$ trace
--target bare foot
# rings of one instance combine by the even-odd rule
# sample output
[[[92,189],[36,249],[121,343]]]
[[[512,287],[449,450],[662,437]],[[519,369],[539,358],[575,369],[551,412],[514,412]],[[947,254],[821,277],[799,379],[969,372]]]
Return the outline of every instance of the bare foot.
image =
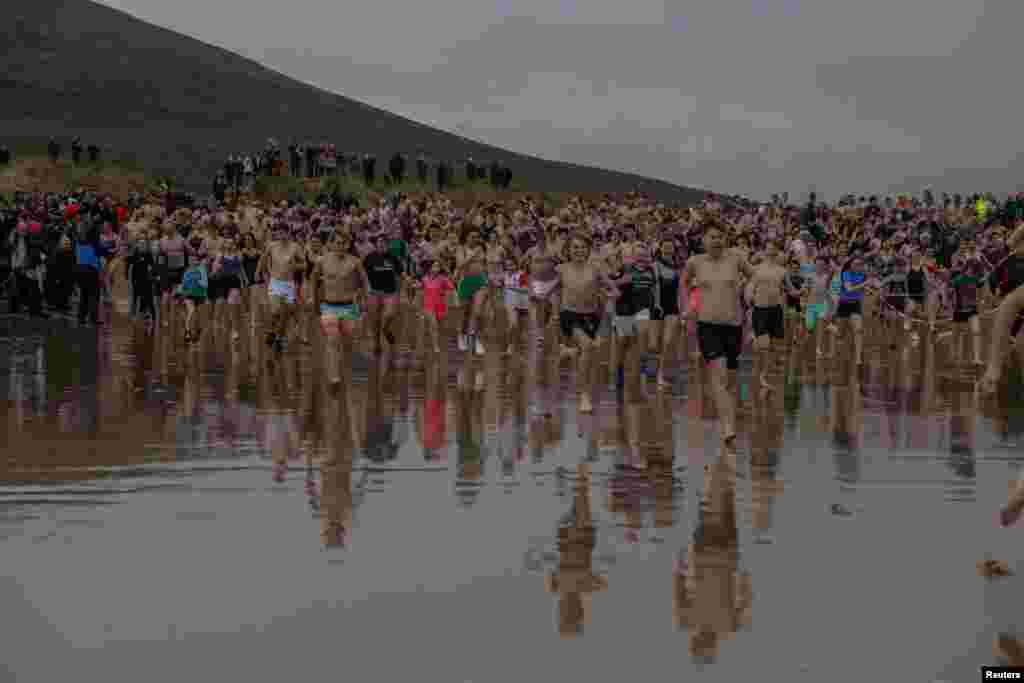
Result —
[[[1001,634],[996,638],[993,649],[995,656],[1006,660],[1007,664],[1011,666],[1024,666],[1024,645],[1018,640],[1006,634]]]
[[[1006,562],[1001,560],[988,559],[977,563],[977,569],[979,576],[986,578],[998,578],[1012,576],[1014,573]]]

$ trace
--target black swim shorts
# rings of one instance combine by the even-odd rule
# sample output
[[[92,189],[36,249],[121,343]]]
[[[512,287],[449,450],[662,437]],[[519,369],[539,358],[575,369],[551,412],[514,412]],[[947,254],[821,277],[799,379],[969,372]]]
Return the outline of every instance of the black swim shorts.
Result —
[[[755,337],[759,337],[768,336],[774,339],[784,339],[785,335],[785,316],[782,306],[777,305],[775,306],[754,306],[752,313],[752,324]]]
[[[712,323],[697,321],[697,332],[700,349],[705,361],[709,363],[725,357],[728,369],[733,370],[738,369],[738,362],[742,347],[742,335],[740,326],[732,324]]]

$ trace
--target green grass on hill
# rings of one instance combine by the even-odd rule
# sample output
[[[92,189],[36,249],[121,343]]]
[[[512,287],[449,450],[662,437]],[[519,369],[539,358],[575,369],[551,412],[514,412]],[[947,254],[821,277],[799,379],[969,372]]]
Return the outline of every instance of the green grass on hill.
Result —
[[[0,203],[9,204],[15,191],[33,191],[66,192],[81,189],[110,192],[124,200],[131,191],[158,192],[163,185],[174,189],[176,184],[172,178],[150,175],[136,160],[124,157],[104,159],[102,155],[97,164],[85,161],[75,164],[70,160],[70,151],[62,148],[62,157],[54,164],[49,159],[45,145],[26,145],[14,149],[14,161],[4,168],[0,168]],[[437,192],[433,181],[422,183],[414,177],[397,184],[381,178],[372,186],[366,184],[361,177],[349,175],[324,179],[305,179],[288,176],[257,177],[252,198],[267,201],[279,201],[298,196],[305,205],[312,205],[319,194],[336,190],[353,195],[363,207],[373,204],[388,193],[399,192],[414,197]],[[466,207],[479,203],[511,201],[529,193],[529,183],[514,177],[509,190],[496,190],[485,180],[470,182],[463,176],[454,178],[445,193],[458,206]],[[564,206],[569,195],[565,193],[532,192],[550,212]]]

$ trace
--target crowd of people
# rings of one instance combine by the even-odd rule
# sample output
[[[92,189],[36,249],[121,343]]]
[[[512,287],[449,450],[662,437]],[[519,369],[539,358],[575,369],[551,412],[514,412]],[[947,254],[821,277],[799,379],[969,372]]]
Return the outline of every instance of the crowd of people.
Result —
[[[257,177],[285,175],[286,170],[292,177],[312,179],[352,177],[361,179],[364,184],[371,187],[376,185],[378,180],[377,156],[373,154],[347,154],[332,143],[300,143],[293,141],[287,148],[287,163],[278,143],[271,139],[263,150],[253,154],[231,154],[213,180],[213,195],[223,202],[230,191],[237,195],[253,192]],[[407,154],[397,152],[388,157],[383,180],[386,185],[399,185],[413,178],[423,186],[432,183],[441,192],[452,186],[455,176],[455,166],[451,161],[430,159],[421,150],[413,162]],[[500,161],[480,162],[469,156],[463,163],[464,176],[467,182],[488,182],[496,190],[510,190],[513,171]]]
[[[456,209],[442,193],[413,198],[394,193],[375,206],[287,203],[183,208],[161,198],[135,196],[123,203],[103,194],[85,193],[17,195],[3,214],[2,244],[7,248],[11,310],[38,315],[67,311],[76,292],[78,322],[100,324],[110,319],[115,292],[123,288],[132,318],[192,346],[206,331],[223,331],[227,344],[258,331],[270,349],[284,353],[288,341],[322,334],[331,382],[344,383],[353,352],[379,353],[384,364],[409,353],[429,364],[441,354],[514,353],[532,363],[569,361],[575,368],[581,413],[593,411],[592,393],[605,367],[623,384],[650,379],[666,390],[683,361],[700,361],[720,420],[723,447],[735,448],[738,359],[750,349],[757,389],[772,391],[795,347],[824,358],[842,354],[859,370],[865,363],[865,338],[881,349],[918,349],[923,342],[947,346],[950,361],[978,374],[988,364],[980,385],[990,392],[1002,381],[1008,363],[1022,364],[1021,322],[1024,318],[1024,197],[1015,194],[1000,203],[990,196],[845,197],[831,206],[812,197],[799,207],[778,196],[769,205],[725,206],[711,197],[698,207],[668,207],[636,193],[591,201],[575,198],[551,214],[531,199]],[[1024,512],[1024,488],[1008,515]]]
[[[374,377],[410,362],[427,371],[427,392],[447,380],[443,370],[452,359],[464,367],[500,355],[543,385],[568,366],[573,373],[580,414],[594,412],[594,394],[603,383],[625,393],[671,393],[675,377],[688,364],[694,406],[708,400],[718,421],[723,458],[706,468],[699,537],[678,559],[673,576],[674,618],[692,627],[691,652],[704,652],[692,600],[703,590],[698,567],[715,548],[714,534],[736,526],[733,517],[716,513],[735,473],[738,425],[746,408],[784,390],[787,369],[800,357],[849,369],[839,375],[855,378],[885,357],[930,357],[921,376],[952,369],[976,383],[981,396],[1008,384],[1011,366],[1024,367],[1024,195],[935,196],[927,191],[918,196],[845,197],[829,205],[812,196],[800,206],[779,195],[766,204],[725,204],[711,196],[696,207],[669,207],[637,193],[589,200],[577,197],[553,212],[530,198],[457,209],[443,193],[414,197],[392,194],[369,207],[321,196],[308,205],[294,201],[273,205],[247,199],[235,204],[181,202],[176,195],[132,196],[123,202],[99,193],[21,193],[0,214],[0,255],[7,264],[11,312],[41,316],[68,313],[83,326],[119,320],[119,302],[140,333],[160,336],[162,345],[186,356],[202,348],[258,347],[271,360],[292,357],[289,341],[317,350],[331,416],[345,414],[338,391],[372,402],[375,389],[353,388],[354,354],[373,356]],[[588,572],[583,585],[563,560],[546,585],[567,605],[560,613],[566,633],[576,628],[579,596],[606,586]],[[571,520],[559,527],[559,548],[593,543],[588,487],[579,485]],[[351,469],[334,465],[323,470],[320,494],[310,479],[311,503],[349,497]],[[272,423],[276,479],[282,481],[295,430]],[[751,587],[741,577],[724,605],[738,623],[749,617]],[[324,517],[324,543],[334,544],[348,529],[351,501]],[[997,521],[1008,527],[1024,516],[1024,481],[1013,487]],[[482,373],[460,372],[460,389],[471,398],[484,389]],[[836,403],[835,434],[853,433],[849,407]],[[333,443],[351,426],[342,420],[315,421]],[[751,355],[750,396],[740,387],[740,358]],[[635,415],[629,423],[654,430],[670,416],[647,420]],[[853,381],[836,395],[853,403],[861,388]],[[424,452],[435,455],[441,444],[424,428]],[[624,479],[614,496],[623,500],[638,496]],[[751,447],[765,449],[772,436],[758,433]],[[590,467],[580,464],[576,479],[587,482]],[[1005,567],[985,565],[981,570],[994,576]],[[663,466],[640,460],[637,470]]]

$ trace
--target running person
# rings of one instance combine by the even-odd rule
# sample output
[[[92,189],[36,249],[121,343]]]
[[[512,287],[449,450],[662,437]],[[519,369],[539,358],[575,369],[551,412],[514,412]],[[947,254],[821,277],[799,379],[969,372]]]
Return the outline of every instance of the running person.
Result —
[[[974,364],[980,368],[983,364],[981,356],[980,297],[981,291],[986,281],[982,256],[977,252],[976,239],[973,231],[967,230],[961,236],[960,249],[953,259],[949,282],[952,293],[953,305],[953,320],[959,332],[954,338],[953,351],[958,351],[960,347],[959,339],[962,335],[964,323],[969,327],[971,352]]]
[[[762,389],[769,390],[773,387],[768,379],[769,369],[773,369],[781,345],[785,342],[785,314],[783,308],[784,282],[788,274],[781,262],[785,257],[777,241],[772,240],[767,243],[764,260],[753,269],[751,280],[753,288],[753,302],[752,323],[754,338],[755,361],[758,369],[758,376]]]
[[[863,366],[863,305],[867,279],[864,259],[857,254],[851,261],[839,269],[839,294],[834,316],[838,321],[849,321],[854,335],[854,362],[859,369]]]
[[[181,285],[185,270],[188,263],[187,259],[186,242],[177,231],[173,225],[169,224],[164,227],[164,237],[159,243],[159,259],[162,270],[162,288],[161,312],[160,317],[165,328],[169,325],[170,318],[168,314],[172,311],[171,302],[177,287]]]
[[[456,253],[456,267],[455,278],[459,300],[464,309],[462,326],[458,339],[458,347],[460,351],[474,351],[478,355],[483,355],[485,350],[478,337],[480,320],[489,282],[487,272],[488,267],[486,247],[483,243],[480,230],[474,226],[470,225],[463,230],[461,244]]]
[[[657,381],[658,389],[665,389],[670,386],[665,377],[665,370],[678,361],[677,340],[681,337],[682,329],[680,317],[680,287],[682,268],[675,240],[663,239],[657,245],[654,255],[654,266],[656,282],[655,306],[652,316],[654,323],[651,327],[653,339],[652,348],[660,354]]]
[[[270,329],[267,334],[266,343],[277,351],[283,351],[285,343],[285,333],[297,302],[297,289],[294,276],[306,267],[302,249],[299,244],[288,239],[288,232],[286,224],[278,223],[274,228],[271,241],[267,246],[257,268],[257,277],[261,277],[265,274],[269,284]]]
[[[398,308],[404,271],[404,266],[389,249],[390,241],[388,237],[382,234],[376,237],[374,242],[375,250],[364,258],[363,265],[369,281],[369,307],[372,323],[371,335],[374,353],[393,350],[396,340],[392,327]]]
[[[751,278],[754,272],[747,262],[735,254],[726,252],[722,228],[714,222],[705,233],[704,242],[706,253],[695,256],[687,261],[684,278],[686,285],[700,292],[697,319],[697,333],[701,353],[710,370],[710,379],[713,398],[721,424],[722,442],[728,452],[734,452],[736,435],[736,410],[735,393],[728,388],[733,385],[742,346],[739,296],[743,278]]]
[[[580,393],[579,410],[584,414],[593,412],[591,396],[594,381],[593,374],[596,365],[593,361],[597,346],[597,334],[602,320],[601,309],[601,294],[616,289],[600,268],[589,262],[591,243],[583,236],[575,236],[570,243],[570,262],[558,266],[557,272],[562,291],[562,300],[559,318],[561,332],[564,337],[577,345],[580,351],[577,373],[577,379]]]
[[[363,318],[362,302],[365,298],[369,282],[362,260],[354,254],[352,236],[347,232],[337,232],[330,241],[325,252],[315,263],[311,278],[313,300],[319,304],[320,327],[327,340],[327,354],[330,383],[336,385],[341,382],[341,368],[349,368],[353,342],[359,335],[358,326]]]

